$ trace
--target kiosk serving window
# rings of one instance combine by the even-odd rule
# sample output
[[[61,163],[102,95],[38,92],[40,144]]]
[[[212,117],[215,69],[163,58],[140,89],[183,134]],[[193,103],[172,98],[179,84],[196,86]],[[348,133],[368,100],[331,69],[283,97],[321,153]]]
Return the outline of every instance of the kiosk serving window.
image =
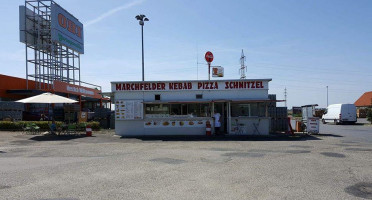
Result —
[[[210,104],[208,103],[191,103],[187,104],[145,104],[145,111],[146,117],[168,117],[172,116],[187,117],[210,117]]]
[[[264,117],[265,115],[265,103],[232,103],[231,106],[231,117]]]

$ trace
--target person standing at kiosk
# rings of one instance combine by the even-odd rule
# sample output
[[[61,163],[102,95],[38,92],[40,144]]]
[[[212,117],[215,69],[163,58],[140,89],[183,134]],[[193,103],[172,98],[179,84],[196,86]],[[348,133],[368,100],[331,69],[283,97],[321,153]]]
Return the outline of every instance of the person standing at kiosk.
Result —
[[[215,111],[214,118],[213,116],[214,120],[215,134],[218,135],[220,135],[221,119],[221,114],[219,112]]]

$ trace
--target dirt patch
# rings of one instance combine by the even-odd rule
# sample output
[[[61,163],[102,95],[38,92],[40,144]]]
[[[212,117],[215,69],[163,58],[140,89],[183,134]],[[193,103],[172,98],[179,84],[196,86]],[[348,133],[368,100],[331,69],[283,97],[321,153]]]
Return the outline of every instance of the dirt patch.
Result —
[[[235,149],[221,148],[211,148],[208,150],[217,151],[237,151]]]
[[[371,199],[372,199],[372,183],[362,182],[361,182],[354,185],[350,186],[346,188],[345,187],[345,192],[351,195],[362,198]]]
[[[312,146],[298,145],[290,145],[290,147],[299,148],[306,148],[304,149],[312,148]]]
[[[167,158],[156,158],[149,161],[158,162],[169,164],[181,164],[187,162],[184,160],[179,159]]]
[[[347,148],[344,150],[353,151],[361,151],[372,152],[372,149],[358,148]]]
[[[39,199],[42,200],[80,200],[76,198],[54,198],[52,199]]]
[[[360,142],[350,141],[341,141],[342,143],[355,144],[359,143]]]
[[[12,187],[10,186],[4,185],[0,185],[0,189],[7,189]]]
[[[305,150],[286,150],[288,151],[284,151],[284,153],[293,154],[298,154],[311,153],[311,151]]]
[[[275,152],[271,150],[261,149],[252,149],[250,150],[249,151],[249,152],[262,153],[270,153]]]
[[[359,146],[359,145],[351,143],[349,144],[335,144],[333,145],[344,147],[352,147]]]
[[[266,155],[262,153],[250,153],[238,152],[234,152],[232,153],[227,153],[223,154],[223,156],[234,157],[243,157],[247,158],[250,157],[248,158],[255,157],[262,157]]]
[[[232,160],[231,157],[223,157],[225,158],[220,159],[222,158],[215,159],[205,158],[200,158],[201,161],[207,163],[212,163],[217,164],[230,162]]]
[[[328,157],[333,157],[342,158],[347,157],[343,154],[330,152],[322,152],[321,154]]]

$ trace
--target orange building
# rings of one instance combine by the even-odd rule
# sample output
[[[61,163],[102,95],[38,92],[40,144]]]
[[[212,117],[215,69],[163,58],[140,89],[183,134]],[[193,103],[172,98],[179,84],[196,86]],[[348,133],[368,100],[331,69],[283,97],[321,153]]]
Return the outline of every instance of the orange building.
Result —
[[[32,80],[28,80],[28,85],[26,79],[4,75],[0,74],[0,101],[14,101],[40,94],[45,92],[49,92],[54,93],[59,95],[77,100],[81,111],[84,110],[94,111],[96,108],[100,108],[105,107],[111,109],[110,99],[102,97],[100,90],[67,83],[59,81],[54,81],[54,85],[50,85],[45,83],[40,83],[42,84],[40,88],[51,88],[49,89],[36,89],[36,82]]]
[[[354,103],[356,107],[367,107],[372,106],[372,91],[368,92],[366,92]]]
[[[366,92],[354,103],[357,108],[357,117],[360,118],[365,118],[367,113],[367,109],[365,108],[372,106],[372,91],[368,92]]]

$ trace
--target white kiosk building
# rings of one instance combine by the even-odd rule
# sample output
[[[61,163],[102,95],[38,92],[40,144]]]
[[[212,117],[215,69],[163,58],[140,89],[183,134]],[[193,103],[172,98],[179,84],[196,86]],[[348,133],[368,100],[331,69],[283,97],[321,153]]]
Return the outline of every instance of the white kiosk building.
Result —
[[[182,81],[161,81],[111,82],[115,106],[115,130],[117,135],[126,136],[167,135],[206,135],[206,123],[212,124],[212,131],[214,122],[213,116],[215,112],[220,113],[222,121],[220,131],[225,134],[236,135],[268,135],[270,128],[270,119],[268,116],[268,104],[273,100],[269,100],[268,95],[269,83],[271,79],[240,79],[236,80],[209,80],[203,81],[198,80]]]

